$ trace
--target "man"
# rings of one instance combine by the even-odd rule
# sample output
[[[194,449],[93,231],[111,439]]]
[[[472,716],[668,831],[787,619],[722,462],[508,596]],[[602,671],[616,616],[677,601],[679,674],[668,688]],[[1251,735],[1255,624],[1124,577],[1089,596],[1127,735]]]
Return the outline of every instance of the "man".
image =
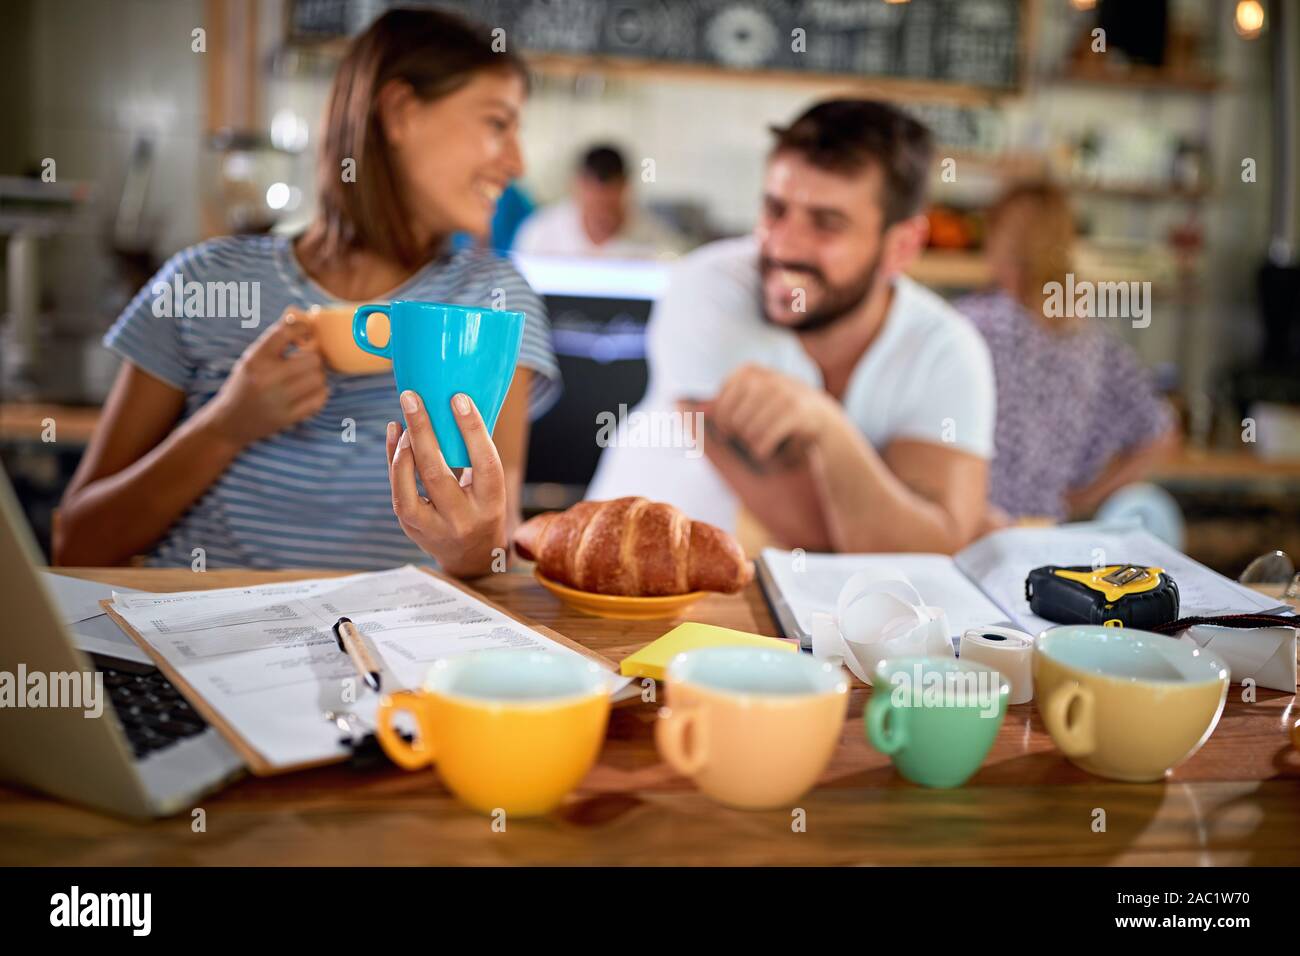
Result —
[[[776,134],[765,172],[763,205],[754,236],[712,243],[678,263],[652,315],[648,333],[649,389],[637,412],[701,412],[705,426],[702,458],[694,448],[650,448],[630,430],[605,451],[588,496],[596,499],[636,493],[675,503],[690,515],[734,530],[743,507],[778,544],[812,550],[956,552],[978,533],[984,516],[995,412],[994,378],[989,353],[975,328],[941,299],[902,275],[926,245],[927,227],[923,209],[932,145],[925,127],[890,105],[860,100],[834,100],[818,104]]]
[[[682,239],[670,227],[648,212],[636,208],[627,176],[623,155],[612,146],[602,145],[589,149],[581,159],[574,179],[572,199],[546,208],[531,215],[520,228],[515,241],[515,251],[527,254],[566,256],[596,256],[649,259],[675,256],[685,248]]]

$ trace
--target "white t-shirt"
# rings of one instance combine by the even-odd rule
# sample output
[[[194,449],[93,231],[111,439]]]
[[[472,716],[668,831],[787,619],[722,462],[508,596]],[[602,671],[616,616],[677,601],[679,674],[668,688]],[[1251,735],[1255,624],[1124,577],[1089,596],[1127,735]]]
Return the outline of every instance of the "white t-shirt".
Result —
[[[650,377],[646,396],[627,417],[626,440],[605,448],[587,497],[599,500],[634,494],[676,505],[692,518],[735,531],[738,501],[699,449],[666,446],[653,429],[637,428],[636,412],[646,417],[673,411],[680,398],[713,398],[730,373],[744,363],[760,364],[824,389],[822,373],[791,330],[767,322],[762,315],[757,242],[751,237],[712,242],[674,265],[666,289],[654,307],[646,336]],[[897,438],[927,441],[991,459],[996,408],[995,379],[989,352],[977,329],[939,296],[905,277],[898,277],[885,323],[851,374],[842,407],[873,447],[880,451]]]
[[[657,217],[643,210],[633,210],[620,232],[600,245],[593,244],[582,225],[578,209],[572,201],[564,201],[537,210],[522,223],[511,248],[515,252],[537,255],[655,259],[676,256],[684,250],[684,244],[680,236],[669,226]]]

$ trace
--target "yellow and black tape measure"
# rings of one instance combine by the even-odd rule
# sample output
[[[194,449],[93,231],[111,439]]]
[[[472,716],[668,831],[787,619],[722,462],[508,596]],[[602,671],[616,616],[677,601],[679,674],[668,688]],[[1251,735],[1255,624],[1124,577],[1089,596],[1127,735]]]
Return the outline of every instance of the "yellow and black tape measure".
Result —
[[[1098,568],[1045,566],[1032,570],[1026,581],[1026,595],[1032,612],[1042,618],[1062,624],[1083,623],[1146,629],[1174,620],[1178,617],[1179,595],[1175,581],[1160,568],[1121,563]]]

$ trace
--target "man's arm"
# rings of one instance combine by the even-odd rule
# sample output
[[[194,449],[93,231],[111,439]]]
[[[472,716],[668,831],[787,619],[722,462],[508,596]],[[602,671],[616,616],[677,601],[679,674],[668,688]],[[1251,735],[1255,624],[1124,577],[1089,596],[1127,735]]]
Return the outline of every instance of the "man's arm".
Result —
[[[892,442],[880,456],[856,431],[852,435],[831,438],[808,449],[806,461],[782,468],[774,463],[759,470],[727,444],[706,440],[705,454],[744,505],[783,547],[835,552],[956,552],[976,537],[985,515],[988,473],[987,461],[974,455],[925,442],[906,440]]]
[[[833,548],[822,511],[819,490],[803,450],[793,451],[767,462],[756,462],[738,440],[725,434],[710,422],[706,430],[703,446],[706,457],[744,506],[781,547],[830,552]],[[689,406],[695,411],[700,406]]]
[[[963,322],[933,328],[924,349],[911,357],[909,385],[893,396],[896,400],[884,445],[877,451],[838,403],[814,417],[812,460],[831,539],[838,551],[957,552],[980,534],[989,518],[987,497],[996,408],[996,387],[991,359],[982,337]]]
[[[976,537],[985,515],[989,464],[976,455],[932,443],[907,439],[894,440],[879,455],[855,429],[831,428],[814,445],[810,456],[834,550],[844,552],[922,552],[955,553]]]
[[[975,537],[986,514],[988,462],[978,455],[925,440],[896,439],[878,454],[835,399],[823,391],[766,368],[750,365],[733,373],[710,408],[713,427],[729,438],[727,442],[706,441],[706,454],[753,515],[787,545],[842,551],[916,551],[955,552]],[[807,464],[783,464],[800,455]]]

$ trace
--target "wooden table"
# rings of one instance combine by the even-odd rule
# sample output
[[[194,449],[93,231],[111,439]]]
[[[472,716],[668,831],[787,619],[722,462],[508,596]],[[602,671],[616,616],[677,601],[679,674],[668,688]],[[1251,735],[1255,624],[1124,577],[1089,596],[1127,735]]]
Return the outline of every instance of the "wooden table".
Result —
[[[1240,687],[1233,685],[1222,721],[1203,749],[1162,784],[1131,785],[1095,778],[1073,766],[1056,750],[1032,705],[1013,706],[982,769],[962,788],[942,792],[907,784],[864,739],[860,715],[870,689],[855,687],[840,747],[819,786],[798,803],[806,815],[806,832],[795,832],[789,811],[741,812],[717,806],[659,760],[651,737],[656,705],[638,702],[615,710],[599,764],[562,808],[548,818],[508,822],[506,833],[492,832],[489,819],[465,810],[445,790],[434,771],[407,773],[388,767],[364,772],[332,767],[274,778],[248,778],[205,800],[207,832],[192,833],[189,816],[143,824],[126,822],[15,790],[0,788],[0,864],[123,865],[186,864],[732,864],[1295,864],[1300,862],[1300,755],[1290,747],[1285,729],[1296,716],[1295,696],[1261,689],[1256,703],[1242,703]],[[663,623],[627,623],[584,617],[568,611],[535,583],[524,568],[476,582],[489,598],[618,660],[666,629]],[[313,576],[319,573],[98,569],[65,573],[153,591],[233,586]],[[759,590],[753,586],[739,596],[715,596],[696,606],[691,619],[770,634],[776,633]],[[1106,832],[1092,830],[1097,808],[1105,811]]]

